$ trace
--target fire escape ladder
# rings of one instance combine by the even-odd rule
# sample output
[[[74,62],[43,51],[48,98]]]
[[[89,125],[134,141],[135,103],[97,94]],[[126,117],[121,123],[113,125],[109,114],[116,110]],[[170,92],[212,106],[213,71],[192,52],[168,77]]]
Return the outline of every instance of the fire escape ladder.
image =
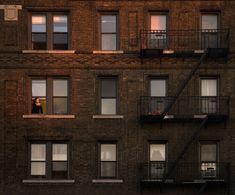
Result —
[[[176,94],[166,107],[163,112],[161,116],[162,120],[170,110],[180,95],[187,85],[188,83],[194,75],[197,70],[203,62],[204,58],[205,60],[206,54],[205,52],[200,58],[200,60],[196,63],[187,77],[182,83],[179,88]]]
[[[169,167],[169,171],[168,172],[163,179],[164,182],[168,177],[169,179],[169,177],[175,169],[181,159],[190,146],[196,138],[197,138],[200,131],[206,124],[208,119],[208,116],[206,116],[203,120],[198,127],[196,127],[192,134],[192,135],[188,141],[186,143],[184,147],[183,147],[181,152],[180,152],[178,156],[173,163],[171,167]]]

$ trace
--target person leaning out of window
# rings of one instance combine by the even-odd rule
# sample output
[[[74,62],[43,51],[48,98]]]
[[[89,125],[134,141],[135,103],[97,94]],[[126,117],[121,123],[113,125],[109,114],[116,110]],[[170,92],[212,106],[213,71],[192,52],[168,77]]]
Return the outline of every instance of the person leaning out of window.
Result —
[[[40,98],[38,97],[37,97],[33,100],[32,107],[32,114],[43,114],[43,110],[42,106],[40,102]]]

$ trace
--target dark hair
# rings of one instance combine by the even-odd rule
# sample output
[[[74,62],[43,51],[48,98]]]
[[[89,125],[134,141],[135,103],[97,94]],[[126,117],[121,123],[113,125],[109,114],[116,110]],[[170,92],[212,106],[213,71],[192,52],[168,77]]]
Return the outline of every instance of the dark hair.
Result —
[[[37,100],[38,98],[39,100],[39,97],[35,97],[33,101],[32,105],[35,105]]]

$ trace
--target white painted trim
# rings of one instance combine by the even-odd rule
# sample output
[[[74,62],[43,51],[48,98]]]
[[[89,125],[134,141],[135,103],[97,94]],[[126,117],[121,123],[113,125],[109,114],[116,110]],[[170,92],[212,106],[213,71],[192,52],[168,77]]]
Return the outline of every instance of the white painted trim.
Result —
[[[75,50],[22,50],[22,53],[29,54],[34,53],[38,54],[36,53],[45,54],[43,53],[48,54],[71,54],[75,53]]]
[[[118,51],[114,50],[96,50],[92,52],[94,53],[92,54],[122,54],[125,52],[122,50],[116,50]]]
[[[174,50],[163,50],[163,54],[174,54]]]
[[[75,115],[52,115],[36,114],[30,114],[28,115],[23,115],[22,117],[26,119],[31,119],[29,118],[34,119],[36,118],[37,119],[51,118],[54,119],[74,119],[75,117]]]
[[[123,183],[123,180],[121,179],[94,179],[93,178],[92,183]]]
[[[54,180],[46,179],[25,179],[21,181],[23,182],[21,183],[30,184],[42,184],[40,183],[49,184],[71,184],[75,183],[75,180],[73,179],[55,180],[53,179]]]
[[[13,7],[19,10],[23,9],[22,8],[22,5],[0,5],[0,9],[5,9],[7,7]]]
[[[206,52],[203,50],[194,50],[194,53],[198,54],[197,53],[199,54],[204,53]]]
[[[91,118],[96,119],[122,119],[125,117],[122,115],[93,115],[93,117]]]

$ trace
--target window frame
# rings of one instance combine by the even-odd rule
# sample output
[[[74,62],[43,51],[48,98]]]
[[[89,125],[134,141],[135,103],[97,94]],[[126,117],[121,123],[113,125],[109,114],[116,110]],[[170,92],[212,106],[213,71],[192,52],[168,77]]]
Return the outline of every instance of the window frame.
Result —
[[[117,141],[98,141],[98,178],[101,179],[117,179],[118,177],[118,146]],[[115,155],[116,161],[102,161],[101,158],[101,145],[115,145],[116,147],[116,152],[115,150],[116,155],[116,157]],[[101,166],[102,162],[111,162],[115,163],[115,176],[111,177],[101,176]]]
[[[46,49],[39,49],[41,50],[61,50],[61,51],[70,49],[70,25],[69,23],[70,19],[68,11],[55,12],[43,11],[34,11],[29,13],[28,22],[29,26],[28,31],[28,38],[29,36],[28,44],[28,48],[32,50],[38,50],[38,49],[34,49],[32,43],[32,16],[35,15],[44,15],[46,18]],[[59,16],[59,15],[63,16],[67,16],[67,49],[54,49],[54,34],[53,27],[54,23],[53,20],[53,16]]]
[[[69,179],[70,177],[70,145],[69,141],[65,140],[57,140],[53,141],[45,140],[31,140],[29,141],[28,142],[28,178],[33,179],[48,179],[52,180],[65,179]],[[64,178],[54,178],[52,177],[53,171],[53,167],[52,169],[53,163],[53,153],[52,148],[53,144],[66,144],[67,146],[67,170],[66,177]],[[31,145],[33,145],[34,144],[45,144],[45,150],[46,154],[44,155],[46,156],[45,163],[45,175],[38,175],[40,176],[35,175],[31,175]]]
[[[118,115],[119,111],[119,92],[118,94],[119,88],[119,82],[118,84],[119,79],[118,76],[98,76],[98,96],[99,100],[98,107],[98,111],[100,115],[108,116],[111,115]],[[111,98],[113,99],[115,98],[116,100],[116,105],[115,110],[116,108],[116,113],[114,114],[102,114],[102,98],[103,100],[102,93],[102,80],[115,80],[116,93],[116,97],[106,97],[108,100],[108,98],[111,99]]]
[[[32,98],[34,97],[32,93],[32,81],[35,80],[45,80],[46,82],[46,111],[47,112],[43,111],[43,114],[40,115],[68,115],[70,112],[70,103],[71,99],[70,94],[71,94],[70,89],[70,85],[71,81],[70,77],[62,76],[49,76],[51,77],[45,76],[30,76],[29,83],[30,81],[29,93],[30,101],[28,108],[28,113],[33,114],[32,111]],[[67,113],[59,114],[54,113],[53,110],[54,110],[53,101],[54,97],[53,92],[53,81],[55,80],[66,80],[67,82]],[[56,95],[55,97],[57,97]]]
[[[116,51],[120,50],[120,33],[119,16],[119,12],[117,11],[100,11],[99,14],[99,49],[102,51]],[[106,33],[108,32],[103,33],[102,30],[102,16],[116,16],[116,33]],[[102,35],[104,34],[115,34],[116,36],[116,49],[114,50],[103,50],[102,47]]]

